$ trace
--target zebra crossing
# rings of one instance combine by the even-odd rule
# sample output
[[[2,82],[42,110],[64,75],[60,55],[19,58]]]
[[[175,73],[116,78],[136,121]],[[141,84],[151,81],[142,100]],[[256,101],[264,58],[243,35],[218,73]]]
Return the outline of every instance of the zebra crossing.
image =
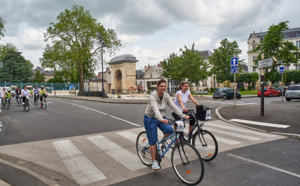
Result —
[[[41,165],[47,168],[52,169],[72,179],[81,185],[107,185],[123,181],[132,178],[144,175],[153,172],[150,168],[145,166],[139,159],[136,152],[136,141],[137,135],[145,129],[141,127],[127,130],[110,132],[58,139],[3,146],[0,147],[1,152]],[[218,120],[205,123],[203,128],[213,133],[217,140],[219,145],[219,153],[224,151],[283,138],[282,136],[263,133],[231,125],[222,121]],[[170,152],[168,152],[162,162],[162,169],[171,167]],[[163,135],[160,131],[159,135],[160,139]]]

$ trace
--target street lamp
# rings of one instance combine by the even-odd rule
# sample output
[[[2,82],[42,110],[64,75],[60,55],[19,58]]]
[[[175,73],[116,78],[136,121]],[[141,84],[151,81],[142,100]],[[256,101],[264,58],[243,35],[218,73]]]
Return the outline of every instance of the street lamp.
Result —
[[[104,88],[103,75],[103,47],[105,47],[106,46],[104,40],[103,42],[103,38],[101,34],[99,34],[98,38],[99,38],[101,46],[101,55],[102,69],[102,98],[104,98],[105,92]]]
[[[56,87],[55,80],[55,76],[56,68],[54,68],[54,96],[56,96],[56,90],[55,85]]]

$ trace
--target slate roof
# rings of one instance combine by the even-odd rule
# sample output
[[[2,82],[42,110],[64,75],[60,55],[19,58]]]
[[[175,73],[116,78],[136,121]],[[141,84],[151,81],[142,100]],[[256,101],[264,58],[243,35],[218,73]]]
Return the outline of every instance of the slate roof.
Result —
[[[136,57],[130,54],[127,54],[123,55],[117,56],[113,58],[110,60],[110,64],[118,64],[124,62],[128,62],[135,63],[139,61],[139,60],[136,59]]]
[[[285,35],[284,39],[293,38],[300,38],[300,28],[291,28],[293,29],[289,29],[283,32],[284,36]],[[261,39],[263,39],[263,37],[268,33],[266,32],[262,32],[258,33],[252,33],[250,34],[248,39],[249,39],[255,35],[257,37]]]
[[[212,52],[208,50],[204,51],[199,51],[201,52],[200,56],[203,57],[207,58],[211,56],[212,54]]]

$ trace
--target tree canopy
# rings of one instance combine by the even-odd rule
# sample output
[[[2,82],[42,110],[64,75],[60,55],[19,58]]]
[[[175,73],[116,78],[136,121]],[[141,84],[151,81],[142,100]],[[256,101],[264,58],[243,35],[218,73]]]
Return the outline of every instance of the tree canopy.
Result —
[[[2,36],[3,38],[4,36],[5,29],[4,26],[5,22],[0,16],[0,41]]]
[[[230,61],[232,57],[239,57],[237,56],[243,52],[239,49],[238,43],[235,41],[231,42],[230,43],[226,37],[225,39],[224,39],[220,42],[220,46],[218,49],[214,49],[212,56],[210,56],[209,60],[212,67],[210,74],[216,74],[217,81],[221,83],[221,82],[225,82],[226,80],[230,80],[231,72],[231,65]],[[239,71],[242,71],[242,67],[244,59],[243,60],[239,59]]]
[[[297,47],[291,42],[287,41],[283,41],[284,37],[284,33],[283,32],[289,29],[287,23],[288,25],[288,21],[284,21],[286,22],[282,22],[277,25],[271,25],[268,30],[266,35],[264,37],[260,44],[257,45],[256,48],[251,51],[253,53],[258,53],[258,55],[255,61],[253,61],[257,64],[259,60],[263,59],[262,58],[262,54],[264,54],[264,59],[274,57],[278,60],[280,61],[270,68],[265,70],[265,80],[269,80],[272,75],[272,74],[276,72],[278,67],[276,66],[285,65],[289,66],[292,64],[296,64],[298,63],[299,55],[299,51]]]
[[[44,83],[45,81],[45,75],[38,70],[37,70],[33,76],[32,80],[30,81],[33,83]]]
[[[197,85],[199,81],[207,78],[207,69],[209,66],[204,60],[205,57],[201,57],[201,52],[198,51],[194,49],[194,43],[190,49],[184,45],[184,49],[180,49],[181,55],[179,56],[174,53],[170,54],[169,58],[165,59],[162,63],[163,71],[162,75],[165,77],[173,79],[178,81],[184,79],[182,78],[186,78],[192,83],[196,83]]]
[[[82,6],[77,5],[73,5],[71,10],[65,9],[65,11],[60,13],[57,18],[57,23],[50,23],[50,27],[47,29],[47,33],[44,33],[45,41],[51,40],[54,45],[47,45],[44,51],[41,63],[43,67],[54,68],[58,67],[63,71],[68,73],[68,78],[76,82],[80,82],[79,90],[84,90],[84,79],[92,76],[98,65],[100,54],[101,45],[98,38],[99,34],[101,34],[106,46],[105,47],[105,52],[112,54],[121,46],[121,42],[113,29],[105,29],[96,19],[91,16],[90,12],[85,10]]]
[[[29,82],[33,74],[32,67],[33,69],[33,65],[29,60],[25,60],[25,59],[21,54],[21,52],[13,51],[7,51],[3,59],[3,65],[1,69],[0,67],[0,82],[18,82],[16,83],[22,82],[26,83]]]

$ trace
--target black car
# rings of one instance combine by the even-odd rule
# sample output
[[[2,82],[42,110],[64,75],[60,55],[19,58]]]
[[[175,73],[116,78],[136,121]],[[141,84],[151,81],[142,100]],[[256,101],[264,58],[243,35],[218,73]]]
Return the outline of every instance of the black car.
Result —
[[[285,96],[286,91],[288,87],[286,86],[283,87],[283,96]],[[277,87],[276,90],[280,91],[280,95],[278,96],[281,96],[282,94],[282,87]]]
[[[232,88],[224,87],[222,88],[220,88],[216,89],[216,90],[213,95],[213,98],[221,98],[225,100],[228,99],[234,98],[234,90]],[[240,93],[236,91],[236,97],[237,99],[241,99],[241,95]]]

